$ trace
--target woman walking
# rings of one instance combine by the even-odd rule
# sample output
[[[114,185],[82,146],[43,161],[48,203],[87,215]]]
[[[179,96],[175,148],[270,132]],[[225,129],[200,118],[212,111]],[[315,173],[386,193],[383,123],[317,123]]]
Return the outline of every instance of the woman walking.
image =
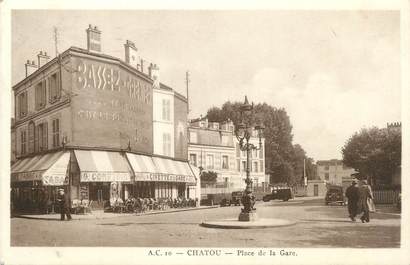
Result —
[[[369,204],[369,199],[373,199],[373,196],[370,187],[368,185],[366,180],[360,180],[359,191],[358,210],[357,214],[363,212],[363,214],[360,219],[361,219],[362,223],[366,222],[370,222],[370,211],[368,202]]]

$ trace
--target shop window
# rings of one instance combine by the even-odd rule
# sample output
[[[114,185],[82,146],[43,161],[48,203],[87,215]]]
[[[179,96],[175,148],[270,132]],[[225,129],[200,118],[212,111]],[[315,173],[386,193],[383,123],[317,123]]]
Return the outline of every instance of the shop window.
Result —
[[[26,147],[27,143],[27,134],[26,130],[22,130],[20,133],[21,137],[21,155],[25,155],[27,151]]]
[[[37,150],[40,152],[48,149],[48,133],[47,122],[45,122],[40,124],[37,127],[36,139],[37,145]]]
[[[197,155],[195,154],[190,154],[190,164],[194,166],[197,166]]]
[[[207,169],[213,169],[214,167],[214,156],[210,154],[209,153],[206,157],[206,165]]]
[[[227,155],[223,155],[222,158],[222,169],[229,169],[229,160]]]
[[[171,137],[170,133],[164,133],[163,136],[163,155],[170,156],[171,156]]]
[[[35,87],[35,108],[36,110],[40,110],[44,108],[46,104],[46,82],[44,81],[40,81]]]
[[[28,126],[28,152],[29,154],[34,153],[35,149],[35,125],[33,121],[30,121],[29,125]]]
[[[59,119],[53,119],[52,123],[52,127],[53,143],[53,148],[55,148],[60,146],[60,126]]]
[[[59,79],[59,75],[58,73],[54,73],[48,78],[49,90],[49,102],[52,103],[56,102],[61,96],[61,89]]]
[[[170,115],[171,108],[170,104],[170,100],[168,99],[163,99],[162,102],[162,119],[166,121],[170,121],[171,120]]]
[[[26,91],[22,93],[18,96],[19,115],[20,118],[25,117],[27,115],[28,111],[28,104],[27,95],[27,91]]]

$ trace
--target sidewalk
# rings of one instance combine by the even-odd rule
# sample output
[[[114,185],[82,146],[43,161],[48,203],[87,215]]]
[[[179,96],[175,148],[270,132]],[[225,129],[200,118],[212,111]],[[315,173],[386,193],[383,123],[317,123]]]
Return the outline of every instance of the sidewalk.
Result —
[[[155,211],[148,211],[144,213],[137,213],[139,214],[131,213],[117,213],[105,212],[102,210],[94,210],[90,213],[86,214],[72,214],[72,220],[88,220],[103,219],[107,219],[121,217],[137,216],[150,215],[170,213],[177,212],[188,211],[201,210],[215,208],[219,207],[219,205],[212,206],[203,206],[192,208],[184,208],[174,209]],[[12,217],[17,218],[35,219],[42,220],[60,220],[60,214],[12,214]]]

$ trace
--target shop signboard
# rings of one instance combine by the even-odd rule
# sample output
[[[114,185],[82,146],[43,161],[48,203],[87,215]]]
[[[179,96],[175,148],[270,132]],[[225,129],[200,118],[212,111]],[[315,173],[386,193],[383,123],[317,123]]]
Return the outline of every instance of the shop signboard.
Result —
[[[131,181],[131,173],[127,172],[81,172],[80,179],[81,182],[116,182],[114,181],[123,182],[127,182]]]
[[[67,175],[68,166],[70,158],[70,153],[68,152],[64,152],[59,159],[43,174],[42,179],[43,185],[55,186],[68,185],[68,173]]]
[[[72,77],[73,96],[71,101],[73,122],[73,136],[71,140],[73,145],[98,147],[118,148],[122,149],[131,148],[131,150],[147,153],[153,153],[152,138],[153,130],[152,126],[153,114],[152,91],[152,81],[115,62],[104,61],[99,58],[73,56],[71,62],[73,70]]]
[[[180,175],[171,174],[155,173],[136,173],[135,176],[135,181],[146,181],[167,182],[173,182],[192,183],[196,183],[195,177],[194,176]]]

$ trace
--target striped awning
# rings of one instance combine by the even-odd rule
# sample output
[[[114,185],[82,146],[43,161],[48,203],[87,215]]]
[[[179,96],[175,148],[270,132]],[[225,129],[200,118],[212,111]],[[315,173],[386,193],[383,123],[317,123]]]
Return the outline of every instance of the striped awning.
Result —
[[[80,170],[80,182],[112,182],[117,181],[124,182],[131,181],[132,171],[128,164],[126,158],[119,152],[100,151],[74,150]]]
[[[134,172],[135,177],[135,181],[150,181],[173,182],[196,183],[196,179],[194,175],[187,162],[177,161],[170,159],[127,153],[127,157],[129,161]]]
[[[68,184],[67,172],[70,156],[70,152],[55,152],[22,159],[13,164],[11,168],[11,182],[32,181],[42,181],[44,185],[55,185],[59,186]]]

